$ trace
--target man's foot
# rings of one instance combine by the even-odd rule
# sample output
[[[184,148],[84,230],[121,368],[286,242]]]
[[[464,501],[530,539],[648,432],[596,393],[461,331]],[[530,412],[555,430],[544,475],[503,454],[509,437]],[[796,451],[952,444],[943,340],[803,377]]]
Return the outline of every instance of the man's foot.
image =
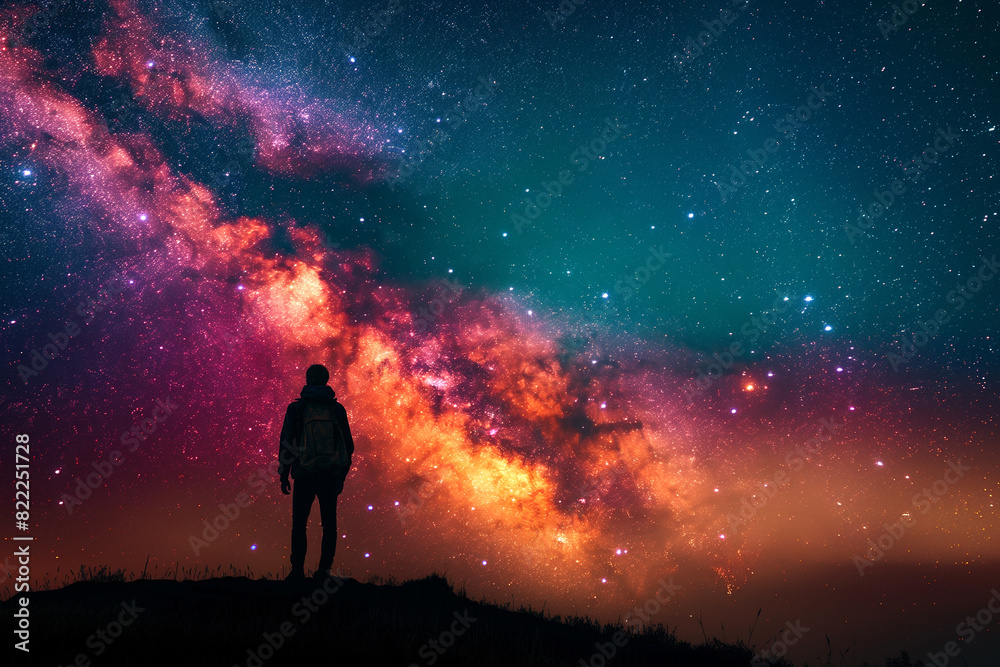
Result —
[[[285,581],[302,581],[305,579],[304,570],[300,568],[293,568],[291,572],[286,576]]]
[[[325,580],[331,576],[329,568],[320,568],[314,572],[312,576],[314,580],[321,581]]]

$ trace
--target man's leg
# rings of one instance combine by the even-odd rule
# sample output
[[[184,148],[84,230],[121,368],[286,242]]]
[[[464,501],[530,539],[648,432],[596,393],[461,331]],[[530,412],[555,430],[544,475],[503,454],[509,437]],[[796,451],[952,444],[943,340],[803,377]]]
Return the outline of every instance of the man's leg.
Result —
[[[293,481],[293,515],[290,560],[293,574],[303,574],[307,545],[307,534],[306,529],[309,516],[316,493],[315,487],[308,478],[301,478]]]
[[[339,494],[343,487],[343,481],[332,484],[325,484],[317,490],[320,508],[323,534],[318,574],[326,576],[332,566],[335,554],[337,537],[336,506]]]

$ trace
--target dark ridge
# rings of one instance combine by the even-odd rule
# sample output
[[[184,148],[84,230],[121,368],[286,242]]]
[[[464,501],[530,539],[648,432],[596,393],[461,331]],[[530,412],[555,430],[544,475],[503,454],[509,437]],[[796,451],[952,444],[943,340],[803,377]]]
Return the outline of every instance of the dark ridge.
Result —
[[[80,581],[58,589],[30,593],[31,665],[129,666],[250,667],[288,665],[509,666],[516,665],[618,667],[649,665],[680,667],[745,667],[752,664],[753,651],[742,642],[732,645],[713,639],[698,647],[679,640],[660,624],[627,634],[623,627],[599,623],[587,618],[550,616],[538,611],[470,600],[439,575],[406,582],[362,583],[349,578],[330,578],[325,586],[310,579],[294,584],[279,580],[226,577],[185,581],[108,578]],[[16,597],[1,603],[5,637],[13,637]],[[789,662],[758,663],[788,667]]]

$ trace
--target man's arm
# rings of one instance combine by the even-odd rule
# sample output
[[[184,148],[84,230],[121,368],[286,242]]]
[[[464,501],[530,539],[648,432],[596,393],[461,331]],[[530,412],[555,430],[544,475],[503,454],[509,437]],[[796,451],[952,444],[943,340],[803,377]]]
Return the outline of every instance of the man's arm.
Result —
[[[295,459],[295,450],[298,434],[296,429],[294,403],[287,408],[282,427],[279,440],[279,450],[278,455],[280,476],[283,481],[288,479],[291,465]]]
[[[348,454],[352,457],[355,450],[355,444],[350,430],[346,410],[342,405],[340,405],[341,421],[342,429]]]

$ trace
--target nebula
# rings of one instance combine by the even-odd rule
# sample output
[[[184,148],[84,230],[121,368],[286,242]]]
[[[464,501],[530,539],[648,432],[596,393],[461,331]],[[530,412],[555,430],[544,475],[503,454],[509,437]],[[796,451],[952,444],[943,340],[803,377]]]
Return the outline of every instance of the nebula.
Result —
[[[336,174],[358,190],[382,187],[394,167],[384,147],[396,125],[344,101],[314,98],[303,86],[267,86],[193,36],[172,32],[130,0],[112,0],[77,74],[119,86],[144,122],[124,125],[103,113],[66,75],[54,76],[44,54],[17,39],[31,10],[5,9],[0,38],[0,152],[9,170],[21,169],[20,183],[46,189],[47,221],[65,226],[67,249],[80,259],[58,284],[30,290],[34,314],[9,330],[7,410],[38,447],[32,475],[39,488],[35,514],[50,574],[97,562],[140,569],[147,556],[162,570],[176,563],[199,571],[234,564],[273,573],[286,564],[290,507],[266,469],[274,461],[284,406],[297,395],[309,364],[326,363],[357,442],[354,470],[340,499],[338,562],[354,574],[417,576],[439,570],[485,596],[617,619],[672,577],[685,586],[671,602],[681,619],[700,606],[699,589],[717,612],[762,570],[778,582],[796,560],[851,567],[851,557],[871,553],[866,541],[908,509],[913,485],[930,484],[948,469],[945,460],[976,452],[977,434],[956,429],[945,444],[932,415],[917,411],[902,425],[896,407],[934,402],[897,383],[869,350],[846,343],[810,343],[804,332],[814,307],[794,285],[785,339],[762,358],[726,361],[731,368],[692,400],[691,386],[712,357],[676,341],[651,342],[621,330],[610,307],[594,322],[557,309],[543,312],[529,298],[469,284],[436,304],[432,319],[417,320],[438,294],[435,282],[389,277],[377,248],[330,244],[331,230],[297,221],[295,212],[276,208],[261,215],[233,215],[215,182],[200,182],[165,143],[162,129],[205,124],[219,136],[244,137],[253,170],[302,183]],[[985,505],[970,495],[979,481],[955,483],[966,513],[929,512],[891,555],[907,563],[936,557],[946,541],[997,555],[977,524]],[[178,405],[80,503],[80,485],[162,399]],[[198,552],[189,546],[228,502],[249,488],[253,503]],[[70,318],[80,329],[35,375],[19,372]],[[967,455],[975,478],[993,464]],[[90,295],[98,299],[81,314],[76,303]],[[25,267],[44,274],[44,257]],[[124,288],[107,292],[112,278]]]

